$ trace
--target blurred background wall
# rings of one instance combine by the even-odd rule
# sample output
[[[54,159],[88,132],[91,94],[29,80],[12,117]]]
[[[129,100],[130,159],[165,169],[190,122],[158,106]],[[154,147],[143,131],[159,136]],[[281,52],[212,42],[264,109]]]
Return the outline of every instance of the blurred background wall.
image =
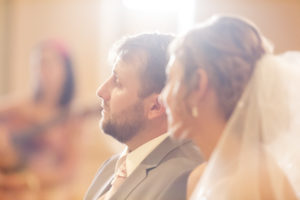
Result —
[[[87,101],[95,97],[94,92],[97,86],[109,72],[106,63],[107,50],[114,41],[124,35],[150,30],[157,30],[177,33],[179,28],[179,20],[176,12],[150,12],[130,10],[123,5],[121,0],[0,0],[0,37],[1,47],[0,51],[1,65],[1,94],[10,93],[26,93],[29,86],[28,82],[29,78],[29,59],[32,48],[40,41],[51,38],[60,39],[66,42],[72,51],[76,66],[79,84],[78,97]],[[250,19],[259,26],[263,33],[271,39],[275,45],[277,52],[300,49],[300,0],[194,0],[193,12],[195,14],[193,18],[194,22],[199,22],[216,13],[230,13],[242,15]]]
[[[254,22],[260,29],[275,44],[275,52],[279,53],[288,50],[300,50],[300,0],[184,0],[185,7],[175,7],[167,11],[162,8],[163,0],[158,1],[160,10],[150,10],[144,8],[140,10],[131,10],[120,0],[0,0],[0,97],[19,95],[27,95],[30,90],[30,54],[33,48],[41,41],[52,38],[64,41],[71,50],[75,65],[77,86],[76,103],[82,107],[98,103],[95,93],[96,89],[105,79],[109,74],[112,68],[107,63],[107,53],[114,41],[125,35],[148,31],[156,31],[177,33],[183,31],[194,23],[199,22],[214,14],[221,13],[237,14],[248,18]],[[112,154],[122,149],[121,145],[101,133],[98,127],[98,117],[89,121],[82,137],[81,151],[82,165],[80,166],[83,173],[78,175],[78,194],[82,195],[100,164]],[[169,8],[175,5],[176,0],[169,2]]]
[[[284,51],[291,50],[300,50],[300,1],[298,0],[214,0],[208,1],[202,0],[198,0],[196,8],[196,21],[200,21],[215,13],[231,13],[240,15],[245,17],[249,19],[256,24],[264,35],[270,39],[273,43],[275,47],[275,52],[279,53]]]

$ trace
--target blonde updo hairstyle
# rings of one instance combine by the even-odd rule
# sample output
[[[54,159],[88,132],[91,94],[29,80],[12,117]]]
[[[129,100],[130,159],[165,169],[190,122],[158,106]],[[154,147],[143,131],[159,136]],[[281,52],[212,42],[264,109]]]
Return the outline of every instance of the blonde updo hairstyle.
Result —
[[[262,39],[257,29],[247,21],[237,17],[225,16],[214,17],[205,23],[189,31],[184,35],[176,40],[171,47],[171,53],[177,57],[183,66],[183,78],[182,82],[186,89],[186,98],[196,86],[195,77],[195,73],[198,68],[202,68],[207,72],[209,84],[215,89],[217,95],[219,107],[226,120],[230,117],[243,91],[249,80],[255,67],[256,62],[265,54],[265,50]]]

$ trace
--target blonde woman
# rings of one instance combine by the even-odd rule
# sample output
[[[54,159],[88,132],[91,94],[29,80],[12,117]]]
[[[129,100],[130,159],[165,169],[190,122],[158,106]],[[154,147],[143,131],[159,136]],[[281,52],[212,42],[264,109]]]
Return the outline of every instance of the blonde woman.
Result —
[[[300,150],[299,146],[300,96],[298,91],[300,87],[300,78],[299,53],[277,56],[272,54],[268,44],[256,28],[252,24],[241,18],[228,16],[215,17],[199,26],[192,29],[174,41],[171,50],[171,59],[167,70],[168,82],[162,94],[167,105],[167,111],[169,115],[169,128],[175,138],[191,138],[201,150],[206,162],[194,170],[189,177],[188,190],[188,199],[222,200],[261,199],[295,199],[299,198],[300,186]]]

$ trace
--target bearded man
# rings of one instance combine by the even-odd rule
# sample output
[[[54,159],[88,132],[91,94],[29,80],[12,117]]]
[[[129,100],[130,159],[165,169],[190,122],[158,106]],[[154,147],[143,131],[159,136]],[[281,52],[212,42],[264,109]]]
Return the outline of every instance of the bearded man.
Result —
[[[180,200],[185,199],[187,179],[191,170],[201,163],[202,159],[199,150],[189,141],[177,141],[169,137],[167,131],[167,117],[164,106],[161,102],[159,96],[165,84],[166,79],[165,70],[169,59],[168,52],[168,47],[173,38],[171,35],[155,33],[147,33],[134,36],[128,37],[116,43],[115,48],[113,48],[113,70],[111,75],[100,87],[97,92],[98,96],[102,99],[102,117],[100,123],[103,132],[111,136],[120,142],[126,144],[126,149],[121,153],[112,157],[101,166],[85,196],[85,200],[104,200],[106,199],[117,200],[129,199],[134,200],[152,200],[156,199],[173,200]]]

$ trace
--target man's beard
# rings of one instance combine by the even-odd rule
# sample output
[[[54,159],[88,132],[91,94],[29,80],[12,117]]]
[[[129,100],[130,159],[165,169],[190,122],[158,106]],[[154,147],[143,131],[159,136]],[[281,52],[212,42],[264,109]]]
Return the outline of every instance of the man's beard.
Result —
[[[144,114],[143,106],[141,101],[140,101],[125,110],[117,114],[115,114],[111,116],[107,119],[102,118],[100,122],[101,127],[104,133],[105,133],[111,136],[117,140],[122,143],[125,143],[130,140],[135,136],[137,135],[139,131],[143,128],[145,124],[145,119],[146,121]]]

